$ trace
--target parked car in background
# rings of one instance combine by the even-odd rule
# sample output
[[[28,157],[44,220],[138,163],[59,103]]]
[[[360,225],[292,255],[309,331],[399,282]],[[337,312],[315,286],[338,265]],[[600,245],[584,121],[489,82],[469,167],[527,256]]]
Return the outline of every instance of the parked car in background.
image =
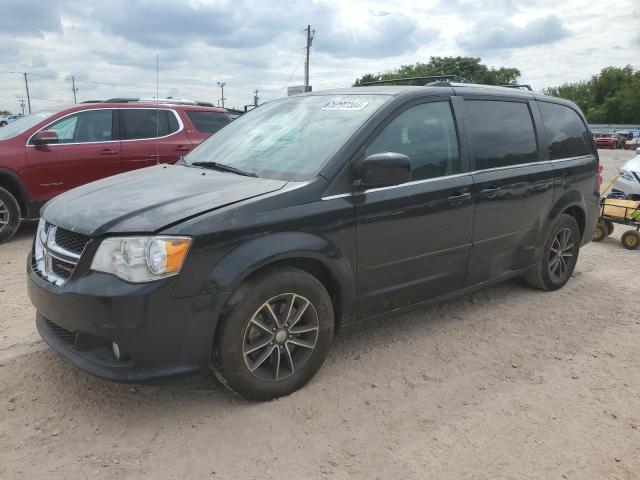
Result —
[[[636,156],[623,164],[619,170],[620,176],[616,181],[612,187],[612,192],[614,193],[627,195],[631,200],[640,200],[640,145],[636,150]]]
[[[603,134],[599,136],[594,139],[596,144],[597,148],[611,148],[613,149],[622,148],[624,143],[624,138],[617,134],[614,133],[610,134]]]
[[[37,309],[36,325],[44,341],[75,365],[107,379],[134,382],[212,369],[225,386],[247,398],[263,401],[291,393],[307,383],[323,363],[337,328],[355,322],[363,329],[368,321],[522,275],[535,289],[559,290],[571,278],[581,247],[592,239],[599,211],[599,160],[584,117],[575,104],[558,98],[510,88],[440,82],[434,87],[361,87],[298,95],[270,102],[240,117],[174,165],[157,166],[105,179],[67,192],[46,204],[27,263],[29,297]]]
[[[0,127],[3,127],[16,120],[20,118],[23,115],[3,115],[5,116],[0,116]]]
[[[17,230],[21,219],[38,219],[40,208],[46,201],[67,190],[112,175],[157,164],[174,162],[231,121],[225,109],[200,105],[183,101],[162,101],[158,103],[137,99],[114,99],[103,102],[84,103],[61,109],[46,110],[25,116],[0,129],[0,242],[9,239]]]
[[[631,139],[624,142],[624,149],[634,150],[640,147],[640,137],[636,137]]]

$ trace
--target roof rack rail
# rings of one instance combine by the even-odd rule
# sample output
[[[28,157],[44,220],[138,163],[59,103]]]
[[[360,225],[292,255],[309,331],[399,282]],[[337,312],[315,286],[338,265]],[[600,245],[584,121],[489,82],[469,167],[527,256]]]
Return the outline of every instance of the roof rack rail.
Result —
[[[449,81],[460,82],[464,82],[464,79],[458,75],[436,75],[432,76],[428,76],[410,77],[393,79],[372,81],[373,82],[364,82],[359,84],[358,86],[370,86],[375,85],[396,84],[408,82],[425,82],[417,85],[426,86],[450,86]]]
[[[519,89],[524,90],[533,91],[532,87],[528,84],[506,84],[502,85],[499,85],[502,87]]]
[[[105,103],[147,103],[169,105],[193,105],[209,107],[215,107],[214,103],[203,101],[198,101],[187,99],[162,98],[158,99],[152,98],[126,97],[116,97],[102,101]]]
[[[116,98],[111,98],[103,101],[103,103],[129,103],[141,101],[140,100],[139,98],[125,97],[114,97]]]
[[[104,101],[102,100],[86,100],[78,103],[80,103],[80,104],[97,103],[101,103]]]

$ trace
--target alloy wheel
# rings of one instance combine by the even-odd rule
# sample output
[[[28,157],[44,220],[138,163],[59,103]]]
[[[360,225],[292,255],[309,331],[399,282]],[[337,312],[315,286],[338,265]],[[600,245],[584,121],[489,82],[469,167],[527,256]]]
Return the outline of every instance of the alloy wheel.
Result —
[[[315,348],[319,332],[319,320],[315,306],[306,297],[293,293],[285,293],[272,298],[260,306],[250,320],[245,330],[243,341],[243,356],[246,367],[254,376],[264,381],[281,381],[293,375],[305,365],[311,356]]]
[[[574,255],[574,243],[572,231],[568,228],[565,227],[558,232],[551,244],[549,255],[548,267],[550,276],[554,281],[559,282],[563,280],[567,274],[569,262]]]
[[[0,201],[0,231],[9,223],[10,219],[10,213],[8,208],[6,204],[1,200]]]

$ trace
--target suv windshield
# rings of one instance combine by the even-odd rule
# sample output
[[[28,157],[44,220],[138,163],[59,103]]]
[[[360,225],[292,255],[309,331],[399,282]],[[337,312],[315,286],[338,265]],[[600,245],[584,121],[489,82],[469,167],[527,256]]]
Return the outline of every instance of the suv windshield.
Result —
[[[24,116],[5,126],[0,129],[0,140],[12,138],[24,132],[37,124],[53,115],[56,111],[41,111]]]
[[[331,157],[344,143],[377,109],[391,97],[384,95],[317,95],[286,98],[263,105],[234,121],[204,142],[184,159],[189,165],[207,163],[214,162],[265,178],[295,181],[308,180],[317,174]]]

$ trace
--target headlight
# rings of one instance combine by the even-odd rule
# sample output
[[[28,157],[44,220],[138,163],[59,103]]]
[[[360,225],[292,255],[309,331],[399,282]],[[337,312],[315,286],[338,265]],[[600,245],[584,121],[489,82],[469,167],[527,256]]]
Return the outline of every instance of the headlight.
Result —
[[[631,171],[624,169],[620,169],[620,174],[622,178],[629,181],[633,181],[634,179],[634,177]]]
[[[181,268],[190,245],[191,239],[186,237],[157,236],[159,237],[119,237],[107,238],[102,241],[92,261],[91,270],[112,274],[126,281],[138,283],[157,280],[178,274]]]
[[[41,218],[39,222],[36,234],[35,241],[34,254],[36,262],[43,260],[44,254],[43,246],[46,242],[45,220]]]

